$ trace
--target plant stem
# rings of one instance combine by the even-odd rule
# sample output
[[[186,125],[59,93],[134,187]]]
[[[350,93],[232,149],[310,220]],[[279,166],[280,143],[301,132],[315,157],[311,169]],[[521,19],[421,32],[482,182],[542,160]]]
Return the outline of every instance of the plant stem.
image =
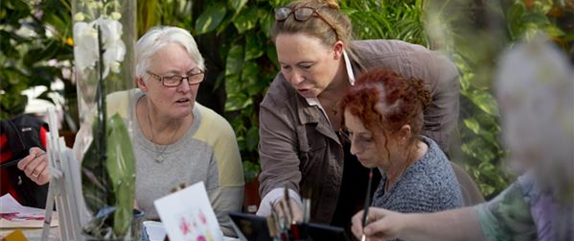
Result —
[[[107,152],[106,147],[107,139],[106,126],[107,114],[106,105],[105,82],[103,78],[103,74],[104,70],[102,38],[101,37],[102,33],[100,27],[101,26],[97,26],[98,38],[98,48],[99,60],[97,65],[98,67],[98,79],[96,99],[97,115],[96,119],[97,123],[96,147],[97,159],[104,166],[107,159]],[[102,178],[104,178],[104,173],[97,173]]]

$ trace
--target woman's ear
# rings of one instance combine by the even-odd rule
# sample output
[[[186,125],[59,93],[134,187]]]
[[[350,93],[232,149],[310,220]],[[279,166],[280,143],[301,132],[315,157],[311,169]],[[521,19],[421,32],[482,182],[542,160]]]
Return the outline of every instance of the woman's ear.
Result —
[[[146,83],[143,79],[142,77],[138,77],[137,76],[136,81],[138,88],[144,92],[147,92],[148,90],[147,84]]]
[[[407,124],[402,126],[398,133],[399,143],[399,144],[403,145],[407,145],[410,138],[412,136],[411,127],[411,126]]]
[[[338,40],[334,45],[333,48],[334,54],[334,58],[337,60],[341,58],[342,58],[344,49],[344,43],[342,41]]]

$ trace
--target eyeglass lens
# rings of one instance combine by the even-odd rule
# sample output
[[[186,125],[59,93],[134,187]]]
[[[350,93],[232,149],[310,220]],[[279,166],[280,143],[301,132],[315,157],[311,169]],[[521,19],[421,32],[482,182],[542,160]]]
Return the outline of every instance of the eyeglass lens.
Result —
[[[300,9],[296,9],[294,13],[295,15],[295,19],[299,21],[306,21],[311,17],[314,12],[314,10],[310,8],[298,8]]]
[[[283,7],[282,8],[278,8],[275,13],[275,16],[276,20],[280,21],[284,21],[285,20],[293,13],[296,20],[301,21],[307,21],[312,16],[315,11],[316,10],[308,7],[304,7],[298,8],[293,11],[291,8]]]
[[[176,76],[164,77],[163,80],[163,84],[167,86],[176,86],[180,85],[183,80],[185,79],[187,80],[189,84],[196,84],[202,81],[205,74],[201,73],[196,73],[198,74],[191,74],[186,77],[180,76]]]

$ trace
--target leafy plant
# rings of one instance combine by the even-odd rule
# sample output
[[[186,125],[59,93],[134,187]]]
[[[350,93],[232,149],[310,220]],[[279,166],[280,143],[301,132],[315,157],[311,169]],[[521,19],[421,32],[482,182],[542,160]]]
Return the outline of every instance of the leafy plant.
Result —
[[[462,163],[477,182],[483,194],[489,197],[504,189],[511,177],[504,173],[503,160],[506,152],[497,139],[501,130],[498,120],[498,108],[490,90],[492,72],[496,64],[496,58],[500,52],[524,35],[530,36],[536,30],[546,31],[562,47],[572,55],[574,43],[574,2],[558,0],[440,1],[422,0],[339,0],[340,8],[352,18],[356,39],[399,39],[448,52],[461,72],[461,102],[459,130],[460,139],[451,152],[454,161]],[[197,100],[219,112],[224,112],[236,132],[248,180],[255,177],[259,170],[259,160],[257,151],[258,135],[258,107],[268,87],[278,70],[275,48],[270,39],[269,31],[274,20],[273,13],[274,8],[288,4],[292,0],[230,0],[224,1],[138,0],[138,36],[157,24],[179,26],[190,30],[198,42],[200,50],[206,59],[208,70],[207,80],[202,83]],[[47,38],[63,48],[54,55],[59,59],[71,59],[71,43],[62,41],[70,38],[69,11],[54,11],[49,9],[69,9],[69,0],[43,1],[38,5],[27,5],[23,0],[1,1],[0,42],[2,71],[0,75],[2,79],[2,119],[7,110],[16,111],[24,101],[18,94],[20,90],[36,83],[29,68],[46,66],[47,57],[31,64],[23,64],[24,57],[30,50],[49,46]],[[49,31],[58,33],[32,39],[20,36],[16,31],[29,22],[42,26],[55,26]],[[43,9],[43,18],[37,18],[30,9]]]
[[[108,93],[133,88],[128,80],[133,79],[135,67],[133,63],[135,55],[133,51],[135,36],[135,3],[130,1],[108,0],[103,1],[81,0],[74,0],[73,27],[75,44],[74,51],[75,69],[78,82],[79,97],[82,103],[81,107],[82,127],[91,128],[91,132],[86,133],[81,137],[92,139],[81,160],[82,188],[86,206],[93,216],[83,228],[84,234],[99,239],[123,239],[128,233],[132,219],[135,194],[135,158],[126,123],[118,113],[111,113],[108,119],[107,100]]]
[[[75,87],[71,82],[71,76],[64,76],[62,69],[71,69],[72,48],[70,10],[71,9],[69,0],[50,1],[32,1],[14,0],[12,1],[0,1],[0,64],[1,68],[0,75],[0,84],[2,96],[0,100],[0,118],[3,119],[23,113],[28,100],[26,96],[21,95],[21,91],[33,86],[46,86],[48,90],[39,97],[51,101],[47,95],[54,80],[59,79],[65,83],[64,96],[75,96]],[[69,11],[60,11],[64,9]]]

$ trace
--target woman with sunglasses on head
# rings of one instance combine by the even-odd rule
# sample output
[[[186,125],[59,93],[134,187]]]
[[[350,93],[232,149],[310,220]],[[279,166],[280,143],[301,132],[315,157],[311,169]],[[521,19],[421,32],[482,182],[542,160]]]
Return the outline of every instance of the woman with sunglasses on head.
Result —
[[[108,113],[118,112],[125,117],[131,115],[133,123],[133,144],[136,160],[136,201],[138,208],[144,211],[147,219],[159,219],[153,201],[169,194],[172,189],[184,184],[190,185],[202,181],[205,185],[212,205],[224,234],[228,236],[235,236],[227,212],[232,211],[241,211],[244,194],[244,181],[242,164],[234,131],[225,119],[213,111],[201,105],[195,101],[200,83],[204,80],[205,70],[204,61],[192,36],[186,30],[175,27],[156,27],[151,29],[137,41],[136,52],[136,78],[138,89],[113,93],[108,96]],[[129,104],[124,101],[130,98]]]
[[[349,145],[342,142],[340,132],[343,116],[338,103],[359,74],[369,68],[388,68],[407,78],[413,77],[424,80],[433,100],[426,112],[423,133],[437,142],[443,149],[447,149],[449,133],[455,128],[458,115],[458,95],[459,91],[458,72],[450,60],[421,46],[393,40],[352,41],[350,20],[341,12],[335,0],[299,0],[276,10],[272,34],[276,47],[281,70],[272,83],[261,105],[260,114],[260,154],[262,171],[259,177],[262,200],[258,215],[269,215],[272,209],[279,210],[284,187],[288,188],[295,219],[300,219],[302,215],[301,197],[311,198],[311,221],[347,227],[351,216],[362,206],[366,192],[368,169],[364,168],[349,151]]]

